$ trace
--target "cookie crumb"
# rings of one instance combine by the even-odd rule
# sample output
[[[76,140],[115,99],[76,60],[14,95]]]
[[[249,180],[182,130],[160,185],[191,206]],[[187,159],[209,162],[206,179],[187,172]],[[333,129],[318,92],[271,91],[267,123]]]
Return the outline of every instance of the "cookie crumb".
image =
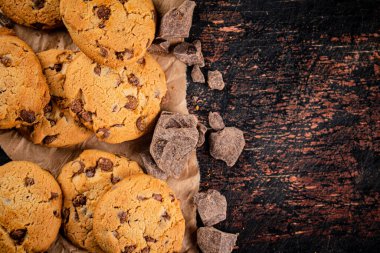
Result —
[[[217,70],[213,71],[209,71],[208,74],[208,85],[211,89],[222,90],[224,89],[225,85],[224,80],[223,82],[223,77],[221,72]]]

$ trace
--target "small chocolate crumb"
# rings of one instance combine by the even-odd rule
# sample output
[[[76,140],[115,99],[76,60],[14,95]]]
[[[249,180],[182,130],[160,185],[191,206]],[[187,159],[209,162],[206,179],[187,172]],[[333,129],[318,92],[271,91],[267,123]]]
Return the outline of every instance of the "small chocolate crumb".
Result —
[[[211,89],[222,90],[223,90],[225,86],[225,82],[224,84],[222,73],[217,70],[213,71],[209,71],[208,74],[208,85]]]
[[[148,242],[153,242],[153,243],[157,242],[157,240],[149,236],[144,236],[145,241]]]
[[[51,196],[50,196],[49,200],[53,200],[58,198],[59,194],[55,192],[51,192]]]
[[[148,200],[150,198],[147,197],[138,195],[137,198],[137,200],[142,201]]]
[[[127,96],[126,97],[127,101],[124,107],[127,109],[131,110],[135,110],[136,109],[138,105],[138,101],[136,97],[129,95]]]
[[[54,210],[53,213],[54,216],[58,218],[59,218],[59,212],[56,210]]]
[[[128,82],[133,85],[136,86],[141,86],[140,83],[139,79],[133,74],[130,74],[128,77]]]
[[[63,213],[63,219],[64,223],[68,223],[70,215],[70,209],[68,208],[64,208]]]
[[[110,18],[111,13],[111,9],[108,7],[104,5],[100,5],[97,9],[97,16],[100,18],[98,19],[107,20]]]
[[[96,172],[96,168],[95,167],[91,167],[87,169],[86,169],[85,173],[88,178],[91,178],[95,176]]]
[[[208,118],[209,124],[212,129],[216,131],[219,131],[225,128],[225,125],[223,119],[219,113],[217,112],[209,112]]]
[[[46,145],[50,144],[55,141],[58,137],[59,134],[55,134],[57,135],[51,135],[45,136],[43,140],[42,141],[43,144]]]
[[[118,213],[118,217],[120,221],[121,224],[125,223],[127,220],[127,213],[123,211],[122,211]]]
[[[137,247],[134,245],[129,245],[131,246],[126,246],[122,252],[120,253],[133,253],[133,252]]]
[[[87,200],[86,196],[82,195],[84,194],[80,194],[76,196],[73,200],[73,205],[74,207],[78,207],[81,206],[86,205]]]
[[[115,52],[116,58],[119,60],[123,61],[125,56],[126,59],[131,59],[133,56],[134,55],[133,50],[127,49],[126,49],[123,51]]]
[[[113,175],[112,173],[111,178],[111,183],[114,184],[119,183],[117,182],[121,181],[121,178]]]
[[[113,236],[118,239],[120,238],[120,236],[118,232],[119,231],[114,230],[116,231],[112,231]]]
[[[62,69],[62,65],[63,67],[62,63],[57,63],[59,64],[54,64],[54,69],[56,72],[60,72]]]
[[[27,231],[27,229],[25,228],[21,229],[12,230],[9,235],[10,235],[11,238],[15,241],[17,245],[21,245],[23,242],[25,238]]]
[[[99,128],[97,131],[98,134],[100,134],[100,138],[106,139],[107,138],[110,136],[110,132],[109,129],[105,128]]]
[[[147,127],[145,122],[145,118],[143,117],[139,117],[136,122],[136,127],[137,127],[139,131],[144,131],[146,128]]]
[[[51,127],[55,126],[56,125],[56,121],[51,119],[47,119],[49,122]]]
[[[9,57],[5,56],[0,56],[0,63],[4,65],[6,67],[10,67],[12,65],[12,61]]]
[[[175,201],[175,197],[171,192],[169,195],[172,203],[173,202]]]
[[[35,182],[33,178],[26,177],[24,180],[24,183],[26,187],[31,186],[35,184]]]
[[[107,172],[111,172],[113,169],[113,163],[110,159],[104,158],[99,158],[99,160],[97,162],[97,166],[103,171]]]
[[[101,75],[101,66],[98,64],[97,64],[94,69],[94,73],[99,76]]]
[[[192,70],[191,73],[191,75],[193,82],[200,83],[205,83],[205,78],[199,66],[197,65],[195,65]]]
[[[108,55],[108,50],[103,47],[99,47],[100,51],[100,55],[103,57],[107,57]]]
[[[161,194],[157,194],[153,193],[152,196],[154,199],[160,202],[163,202],[163,199]]]
[[[20,116],[21,120],[28,123],[32,123],[34,122],[36,118],[35,116],[35,112],[26,110],[21,110],[20,112]]]
[[[205,135],[207,131],[207,127],[204,125],[200,123],[198,123],[197,128],[199,135],[198,144],[197,142],[197,147],[200,147],[204,144],[205,140]]]
[[[169,221],[171,218],[171,216],[165,211],[161,216],[164,221]]]
[[[79,114],[80,118],[81,118],[86,122],[92,122],[92,113],[88,111],[83,111]]]

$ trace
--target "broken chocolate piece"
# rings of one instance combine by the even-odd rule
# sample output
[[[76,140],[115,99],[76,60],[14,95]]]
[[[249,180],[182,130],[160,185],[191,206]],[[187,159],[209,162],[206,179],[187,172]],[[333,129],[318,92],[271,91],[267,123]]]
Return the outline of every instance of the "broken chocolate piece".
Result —
[[[227,127],[222,130],[218,132],[212,133],[211,134],[209,139],[210,143],[210,153],[215,159],[219,159],[225,161],[227,165],[231,167],[235,164],[239,157],[245,145],[245,141],[244,136],[242,131],[234,127]]]
[[[153,242],[153,243],[157,242],[157,240],[149,236],[144,236],[145,241],[148,242]]]
[[[80,194],[76,196],[73,200],[73,205],[74,207],[78,207],[81,206],[86,205],[87,200],[86,196],[82,195],[84,194]]]
[[[96,12],[99,19],[106,20],[108,20],[111,14],[111,9],[108,7],[104,5],[102,5],[97,8],[97,12]]]
[[[205,64],[203,55],[201,51],[201,44],[199,40],[193,42],[193,44],[186,42],[184,42],[178,45],[174,48],[173,53],[176,57],[179,60],[183,62],[189,66],[196,65],[200,65],[198,66],[203,67]]]
[[[217,191],[211,189],[206,192],[202,192],[198,193],[194,196],[194,203],[196,204],[198,212],[205,226],[212,226],[226,219],[227,207],[227,203],[226,198]]]
[[[197,241],[198,245],[202,252],[207,253],[228,253],[232,252],[237,240],[238,234],[225,233],[212,227],[202,227],[197,230]]]
[[[24,229],[20,229],[12,230],[9,235],[10,235],[11,238],[15,241],[17,245],[21,245],[23,242],[25,238],[27,231],[27,230],[25,227]]]
[[[222,118],[218,112],[210,112],[208,116],[208,119],[210,127],[214,130],[217,131],[221,130],[225,128],[225,126],[224,122]]]
[[[26,186],[31,186],[35,184],[35,182],[33,178],[26,177],[24,180],[25,187]]]
[[[143,165],[147,173],[148,174],[152,176],[162,180],[166,180],[168,177],[166,173],[159,168],[153,159],[149,152],[144,152],[140,154],[141,160],[142,158]]]
[[[198,123],[197,128],[199,135],[197,146],[197,147],[201,147],[204,144],[205,140],[205,135],[207,131],[207,127],[202,124],[203,123]]]
[[[150,152],[158,167],[168,175],[178,179],[186,167],[186,164],[191,153],[195,150],[199,137],[197,127],[198,119],[193,115],[185,115],[177,113],[162,112],[155,129],[150,147]]]
[[[21,120],[28,123],[32,123],[34,122],[36,118],[35,116],[35,112],[31,111],[23,110],[20,111],[20,116]]]
[[[170,42],[165,40],[155,40],[152,45],[148,48],[148,52],[154,54],[168,54],[169,52]]]
[[[113,169],[113,163],[110,159],[104,158],[99,158],[98,163],[97,161],[97,166],[103,171],[107,172],[111,172]]]
[[[172,8],[162,17],[159,32],[158,37],[165,39],[176,38],[185,38],[189,37],[189,34],[192,23],[193,16],[193,12],[196,5],[194,1],[185,0],[178,8]]]
[[[191,73],[191,75],[193,82],[200,83],[205,83],[205,78],[199,66],[197,65],[195,65],[192,70]]]
[[[50,144],[55,141],[58,137],[58,134],[54,135],[51,135],[45,136],[43,140],[42,139],[42,143],[46,145]]]
[[[148,247],[146,247],[142,249],[141,253],[150,253],[150,248]]]
[[[217,70],[213,71],[209,71],[208,74],[208,85],[211,89],[222,90],[224,89],[225,85],[224,80],[223,82],[223,77],[221,72]]]

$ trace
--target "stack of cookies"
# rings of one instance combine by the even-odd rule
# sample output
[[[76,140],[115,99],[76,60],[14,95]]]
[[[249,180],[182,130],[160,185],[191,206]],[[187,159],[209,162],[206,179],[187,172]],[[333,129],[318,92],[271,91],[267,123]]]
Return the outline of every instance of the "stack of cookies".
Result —
[[[151,129],[160,110],[160,104],[167,91],[165,75],[160,66],[147,51],[155,36],[156,16],[152,0],[22,0],[16,1],[0,0],[0,10],[16,23],[40,29],[52,29],[64,25],[80,51],[61,50],[55,49],[36,53],[23,41],[15,36],[11,29],[0,28],[0,129],[17,129],[34,143],[51,147],[67,147],[81,143],[93,135],[102,141],[110,143],[119,143],[139,138]],[[37,165],[29,162],[12,162],[0,167],[0,252],[42,252],[47,250],[57,237],[61,223],[65,235],[73,244],[90,252],[164,252],[177,252],[181,250],[185,229],[185,222],[180,207],[180,202],[165,182],[145,174],[137,163],[127,158],[96,150],[86,150],[76,159],[66,164],[62,169],[57,182],[52,175]]]

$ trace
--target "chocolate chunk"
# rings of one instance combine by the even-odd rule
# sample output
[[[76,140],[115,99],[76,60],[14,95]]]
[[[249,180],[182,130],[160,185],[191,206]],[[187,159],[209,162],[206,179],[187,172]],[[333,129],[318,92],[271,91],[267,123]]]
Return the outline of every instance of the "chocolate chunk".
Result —
[[[232,252],[237,240],[238,234],[232,234],[223,232],[212,227],[202,227],[197,230],[197,241],[198,245],[202,252],[207,253],[228,253]]]
[[[171,218],[171,216],[165,211],[161,216],[161,218],[165,221],[169,221]]]
[[[99,158],[98,163],[97,161],[97,166],[103,171],[107,172],[111,172],[113,169],[113,163],[110,159],[104,158]]]
[[[205,64],[203,55],[201,51],[201,45],[200,41],[194,41],[193,44],[186,42],[184,42],[178,45],[174,48],[173,53],[176,57],[179,60],[190,66],[194,65],[198,65],[202,68]]]
[[[92,122],[92,113],[87,111],[83,111],[79,113],[80,118],[81,118],[86,122]]]
[[[21,120],[28,123],[32,123],[34,122],[36,118],[35,116],[35,112],[26,110],[21,110],[20,112],[20,116]]]
[[[211,133],[209,140],[210,142],[210,153],[215,159],[219,159],[225,161],[227,165],[231,167],[235,164],[244,148],[245,144],[244,136],[242,131],[236,128],[232,127],[227,127],[220,131],[215,133]]]
[[[137,62],[138,64],[145,65],[146,61],[144,57],[142,58],[140,58]]]
[[[193,12],[196,5],[194,1],[185,0],[178,8],[173,8],[170,10],[162,17],[158,37],[166,39],[175,38],[188,38],[190,30],[192,24]]]
[[[136,127],[137,127],[139,131],[143,131],[145,130],[147,126],[146,127],[145,117],[139,117],[136,122]]]
[[[52,112],[52,105],[51,100],[44,108],[44,114],[48,114],[48,113]]]
[[[98,64],[97,64],[94,69],[94,73],[99,76],[101,75],[101,66]]]
[[[53,200],[58,198],[59,194],[55,192],[51,192],[51,196],[50,196],[49,200]]]
[[[133,56],[134,55],[133,50],[127,49],[126,49],[123,51],[115,52],[116,58],[119,60],[123,61],[125,56],[126,59],[131,59]]]
[[[103,47],[99,47],[100,51],[100,55],[103,57],[107,57],[108,55],[108,50]]]
[[[54,69],[56,72],[60,72],[62,69],[62,65],[63,67],[62,63],[57,63],[59,64],[54,64]]]
[[[24,183],[26,187],[31,186],[35,184],[35,182],[33,178],[26,177],[24,180]]]
[[[88,178],[94,177],[96,173],[96,169],[95,167],[91,167],[87,169],[86,169],[85,173]]]
[[[42,139],[42,143],[46,145],[50,144],[55,141],[58,137],[59,134],[55,134],[57,135],[51,135],[45,136],[43,140]]]
[[[209,71],[208,74],[208,85],[211,89],[222,90],[223,90],[225,86],[225,82],[224,84],[222,73],[216,70],[217,71]]]
[[[68,223],[70,215],[70,209],[68,208],[64,208],[63,213],[63,219],[64,223]]]
[[[21,245],[23,242],[25,238],[27,231],[27,230],[25,227],[24,229],[20,229],[12,230],[9,235],[10,235],[11,238],[15,241],[17,245]]]
[[[150,252],[150,248],[148,247],[146,247],[142,249],[141,252],[142,253],[149,253]]]
[[[155,128],[150,148],[150,152],[158,167],[166,174],[175,178],[179,178],[186,167],[188,159],[191,154],[195,149],[198,142],[199,136],[197,128],[197,118],[193,115],[186,115],[175,113],[163,112],[160,117]]]
[[[72,112],[73,111],[75,113],[80,113],[83,109],[83,102],[81,100],[77,99],[75,99],[71,104],[70,108]]]
[[[124,107],[127,109],[131,110],[135,110],[136,109],[138,105],[138,101],[136,97],[129,95],[127,96],[126,97],[127,101]]]
[[[7,28],[13,28],[15,24],[14,22],[2,13],[0,11],[0,25],[1,25]]]
[[[134,74],[130,74],[128,77],[128,82],[133,85],[136,86],[140,86],[140,82],[139,80]]]
[[[125,223],[127,220],[127,213],[123,211],[122,211],[118,213],[118,217],[120,221],[121,224]]]
[[[53,213],[54,216],[58,218],[59,218],[59,212],[56,210],[54,210]]]
[[[169,52],[170,42],[165,40],[155,40],[152,45],[148,48],[148,52],[154,54],[168,54]]]
[[[113,175],[112,173],[111,178],[111,183],[114,184],[119,183],[117,182],[121,181],[121,178]]]
[[[120,253],[133,253],[133,252],[137,247],[134,245],[129,245],[131,246],[126,246],[122,252]]]
[[[109,137],[110,136],[110,132],[109,129],[105,128],[99,128],[97,131],[98,135],[99,134],[101,135],[98,137],[105,139]]]
[[[45,4],[45,0],[32,0],[33,4],[32,8],[38,10],[42,9],[43,7],[44,9]]]
[[[12,61],[9,57],[5,56],[1,56],[0,59],[0,63],[4,65],[6,67],[10,67],[12,65]]]
[[[96,13],[97,13],[98,18],[104,20],[108,20],[110,18],[111,12],[110,8],[104,5],[100,5],[97,9]]]
[[[87,200],[86,196],[82,195],[84,194],[80,194],[76,196],[73,200],[73,205],[74,207],[78,207],[81,206],[86,205]]]
[[[153,243],[157,242],[157,240],[149,236],[144,236],[145,241],[148,242],[153,242]]]
[[[197,206],[198,212],[205,226],[212,226],[226,219],[227,206],[227,202],[225,197],[215,190],[210,189],[206,192],[198,193],[194,196],[194,202]]]
[[[222,118],[218,112],[210,112],[208,116],[208,119],[210,127],[214,130],[217,131],[221,130],[225,128],[225,126],[224,122]]]
[[[152,197],[156,200],[160,202],[164,201],[163,200],[162,195],[160,194],[154,194],[156,193],[152,194]]]
[[[49,122],[51,127],[52,127],[56,125],[56,121],[54,120],[48,119]]]
[[[205,83],[205,78],[199,66],[197,65],[195,65],[192,70],[191,73],[191,75],[193,82],[200,83]]]
[[[159,168],[153,159],[149,152],[144,152],[140,154],[141,160],[142,158],[143,165],[147,173],[148,174],[154,177],[162,180],[166,180],[168,177],[166,173]]]
[[[197,126],[197,128],[199,135],[197,146],[197,147],[201,147],[204,144],[205,140],[205,135],[207,131],[207,127],[200,123],[198,123]]]

